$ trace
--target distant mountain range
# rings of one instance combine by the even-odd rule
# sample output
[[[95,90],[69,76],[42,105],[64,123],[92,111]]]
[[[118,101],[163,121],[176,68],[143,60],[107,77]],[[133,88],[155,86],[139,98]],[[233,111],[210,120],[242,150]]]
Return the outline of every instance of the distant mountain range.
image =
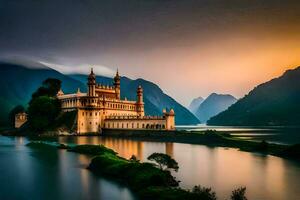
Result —
[[[225,110],[237,101],[237,99],[231,95],[227,94],[221,94],[211,93],[206,99],[201,102],[201,99],[199,101],[199,98],[193,100],[191,104],[194,102],[199,104],[198,106],[193,112],[198,119],[203,123],[206,123],[207,120]]]
[[[40,66],[32,68],[31,66],[4,62],[0,63],[0,91],[1,89],[0,104],[1,109],[0,118],[0,125],[3,126],[8,123],[8,114],[13,107],[20,104],[26,106],[31,98],[31,94],[39,87],[44,80],[50,77],[60,79],[62,82],[62,88],[65,93],[74,93],[79,88],[84,92],[86,88],[87,75],[78,74],[76,75],[66,75],[40,64]],[[151,82],[141,79],[133,80],[126,77],[121,77],[121,98],[136,99],[136,89],[140,84],[144,90],[145,112],[149,115],[161,115],[163,108],[172,108],[175,110],[176,118],[176,124],[196,124],[200,121],[189,111],[161,90],[158,86]],[[112,78],[97,76],[97,81],[104,84],[112,84]]]
[[[193,114],[195,114],[200,105],[204,100],[201,96],[199,97],[198,97],[194,99],[193,99],[188,108]]]
[[[238,101],[227,110],[208,120],[208,124],[213,125],[296,125],[300,126],[300,67],[295,69],[286,71],[283,75],[260,85],[256,87],[247,95]]]

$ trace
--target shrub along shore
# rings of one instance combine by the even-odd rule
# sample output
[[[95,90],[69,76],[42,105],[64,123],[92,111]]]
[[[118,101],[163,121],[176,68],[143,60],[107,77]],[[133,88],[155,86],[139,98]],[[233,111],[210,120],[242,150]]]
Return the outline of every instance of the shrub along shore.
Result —
[[[52,151],[58,148],[61,149],[66,149],[67,151],[94,156],[89,164],[88,169],[94,173],[105,177],[114,179],[114,180],[126,185],[134,191],[140,199],[174,200],[216,200],[216,194],[209,188],[199,186],[195,186],[192,191],[181,189],[178,185],[178,181],[171,175],[170,171],[159,168],[154,163],[143,162],[133,159],[128,160],[118,156],[117,153],[112,150],[101,145],[83,145],[69,146],[62,144],[41,142],[41,141],[27,143],[27,146],[31,148]],[[239,199],[245,195],[245,188],[240,188],[233,191],[231,198],[232,200]]]

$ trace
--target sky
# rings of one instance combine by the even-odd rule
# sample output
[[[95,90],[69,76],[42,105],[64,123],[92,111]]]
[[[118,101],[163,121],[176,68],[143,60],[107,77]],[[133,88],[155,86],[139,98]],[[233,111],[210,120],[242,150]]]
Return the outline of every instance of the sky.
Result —
[[[19,58],[37,61],[48,65],[64,73],[87,73],[92,65],[96,73],[112,77],[118,67],[120,74],[134,79],[140,77],[154,82],[160,86],[163,91],[184,105],[188,105],[192,99],[199,96],[206,97],[211,93],[229,93],[238,98],[242,97],[257,85],[281,75],[285,70],[294,68],[300,65],[300,1],[292,0],[165,0],[55,0],[49,1],[27,0],[0,0],[0,59]]]

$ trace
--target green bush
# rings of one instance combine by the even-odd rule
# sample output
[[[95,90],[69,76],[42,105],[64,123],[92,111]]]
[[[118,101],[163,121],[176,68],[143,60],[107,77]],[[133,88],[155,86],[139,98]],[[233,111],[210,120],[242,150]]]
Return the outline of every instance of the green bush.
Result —
[[[72,147],[68,150],[70,151],[84,154],[95,155],[100,155],[108,153],[109,154],[116,155],[117,153],[111,149],[104,147],[106,146],[100,145],[77,145],[74,147]]]
[[[246,191],[246,187],[240,187],[240,188],[233,190],[231,196],[231,200],[247,200],[246,196],[245,195]]]
[[[193,188],[195,189],[191,192],[191,191],[184,190],[180,188],[164,187],[149,187],[140,191],[138,193],[141,198],[141,199],[152,200],[152,199],[159,200],[215,200],[217,199],[214,192],[212,192],[210,188],[206,188],[198,186],[194,186],[198,189]]]
[[[193,194],[199,198],[197,199],[206,200],[217,200],[216,195],[216,193],[210,188],[208,188],[200,186],[195,186],[192,191]]]
[[[161,170],[157,168],[150,163],[129,162],[130,161],[110,153],[106,153],[99,156],[94,157],[89,165],[89,169],[97,173],[104,175],[111,176],[115,178],[123,181],[130,185],[133,189],[137,190],[151,186],[177,186],[178,182],[175,179],[170,172]]]

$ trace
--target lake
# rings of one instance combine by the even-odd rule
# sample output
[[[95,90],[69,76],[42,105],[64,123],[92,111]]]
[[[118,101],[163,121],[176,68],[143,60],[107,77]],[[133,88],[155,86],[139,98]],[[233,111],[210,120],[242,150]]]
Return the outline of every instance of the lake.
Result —
[[[114,182],[96,176],[86,169],[90,161],[90,157],[61,150],[48,154],[31,149],[24,145],[29,141],[22,137],[6,137],[0,136],[0,200],[49,200],[86,199],[117,200],[121,199],[128,200],[134,200],[134,196],[128,188],[119,185]]]
[[[57,137],[57,142],[72,144],[102,144],[117,151],[119,155],[129,159],[133,154],[142,161],[147,161],[147,157],[154,152],[158,152],[167,153],[178,161],[180,167],[178,172],[172,172],[175,177],[181,181],[180,186],[187,189],[191,189],[195,185],[201,185],[207,187],[211,187],[216,192],[219,199],[228,199],[232,190],[240,186],[247,186],[247,192],[246,193],[249,200],[295,200],[300,198],[300,163],[272,156],[267,156],[255,153],[243,152],[236,149],[219,147],[215,148],[211,148],[203,145],[196,145],[175,143],[153,142],[137,141],[130,139],[125,139],[109,137],[91,136],[69,137]],[[1,163],[0,167],[1,179],[0,186],[1,190],[0,195],[0,199],[104,199],[134,199],[134,196],[128,188],[119,185],[109,180],[97,177],[88,171],[86,167],[89,163],[90,157],[60,150],[53,155],[49,157],[26,147],[27,139],[20,137],[0,137],[0,157]],[[236,131],[241,135],[244,131]]]
[[[210,126],[203,124],[198,124],[200,125],[188,126],[179,126],[175,127],[179,130],[194,131],[203,131],[208,129],[220,131],[229,133],[234,136],[249,140],[253,140],[258,141],[265,140],[269,142],[283,144],[293,144],[300,143],[300,127],[294,127],[272,126],[262,126],[258,127],[248,126]]]

